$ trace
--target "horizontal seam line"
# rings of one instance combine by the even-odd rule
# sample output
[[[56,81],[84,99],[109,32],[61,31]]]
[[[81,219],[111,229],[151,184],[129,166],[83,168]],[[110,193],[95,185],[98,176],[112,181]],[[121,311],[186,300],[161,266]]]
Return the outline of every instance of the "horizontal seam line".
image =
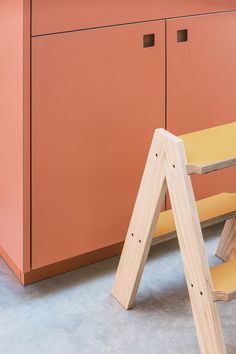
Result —
[[[31,35],[32,39],[33,38],[56,35],[77,32],[93,30],[97,29],[110,28],[114,27],[131,25],[152,22],[161,21],[165,21],[175,19],[188,18],[202,16],[219,14],[228,13],[232,13],[236,12],[236,9],[232,10],[229,10],[213,12],[204,13],[200,13],[196,14],[171,17],[153,19],[130,22],[115,24],[106,25],[100,26],[90,27],[78,29],[61,31],[52,32],[40,34]]]

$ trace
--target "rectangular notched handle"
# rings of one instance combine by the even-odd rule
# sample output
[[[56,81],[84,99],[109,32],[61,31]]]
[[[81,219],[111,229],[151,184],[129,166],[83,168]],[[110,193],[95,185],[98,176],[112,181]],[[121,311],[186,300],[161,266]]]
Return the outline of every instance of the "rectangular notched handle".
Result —
[[[155,34],[151,33],[153,34],[147,34],[143,36],[143,46],[144,48],[153,47],[155,46]]]
[[[188,40],[188,30],[186,29],[181,29],[183,30],[178,30],[177,33],[177,42],[187,42]]]

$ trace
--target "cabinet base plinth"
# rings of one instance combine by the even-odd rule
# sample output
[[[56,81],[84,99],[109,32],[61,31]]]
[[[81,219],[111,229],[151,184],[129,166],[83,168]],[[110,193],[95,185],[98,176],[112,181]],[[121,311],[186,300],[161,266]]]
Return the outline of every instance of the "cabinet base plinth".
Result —
[[[19,270],[12,260],[4,251],[0,246],[0,255],[12,270],[20,281],[22,285],[28,285],[41,280],[48,278],[82,267],[120,254],[123,246],[123,242],[121,242],[116,244],[97,250],[81,255],[46,266],[36,269],[30,271],[25,273]]]

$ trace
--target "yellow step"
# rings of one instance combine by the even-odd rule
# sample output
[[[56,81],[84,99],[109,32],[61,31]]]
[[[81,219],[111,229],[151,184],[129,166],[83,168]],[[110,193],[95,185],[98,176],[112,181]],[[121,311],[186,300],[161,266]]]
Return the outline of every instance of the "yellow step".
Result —
[[[225,220],[236,216],[236,193],[222,193],[197,201],[197,206],[200,220],[202,228],[206,227],[211,226]],[[168,210],[161,213],[159,217],[153,240],[153,244],[157,244],[168,240],[169,239],[176,237],[176,230],[172,210]]]
[[[213,292],[215,301],[230,301],[236,298],[236,258],[235,260],[231,260],[227,262],[216,266],[211,268],[211,273],[213,284]]]
[[[184,143],[187,160],[187,168],[188,174],[201,174],[210,172],[230,166],[236,165],[236,122],[207,129],[203,130],[180,136]]]

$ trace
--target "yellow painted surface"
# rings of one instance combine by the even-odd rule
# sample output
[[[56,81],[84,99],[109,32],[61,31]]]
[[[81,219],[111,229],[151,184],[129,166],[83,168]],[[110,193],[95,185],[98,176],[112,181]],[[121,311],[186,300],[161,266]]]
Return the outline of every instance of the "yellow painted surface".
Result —
[[[217,195],[216,195],[197,201],[197,205],[200,221],[200,222],[204,222],[211,219],[227,214],[236,210],[236,193],[222,193]],[[154,237],[162,236],[166,234],[171,233],[176,231],[172,210],[168,210],[161,213],[159,217],[156,230],[154,234]]]
[[[225,263],[216,266],[212,268],[211,269],[211,274],[213,283],[213,287],[214,291],[217,291],[227,293],[231,293],[235,291],[236,291],[236,258],[235,260],[231,260]]]
[[[189,165],[207,165],[219,162],[228,160],[236,157],[236,122],[228,124],[219,126],[212,128],[199,131],[180,136],[181,139],[183,140],[186,152],[187,161]]]

